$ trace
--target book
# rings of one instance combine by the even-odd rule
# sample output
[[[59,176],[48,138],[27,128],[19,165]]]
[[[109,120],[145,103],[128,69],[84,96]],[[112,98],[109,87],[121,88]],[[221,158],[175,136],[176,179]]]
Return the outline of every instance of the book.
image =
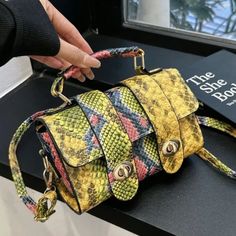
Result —
[[[230,52],[225,50],[220,51],[200,60],[191,66],[185,69],[182,73],[182,75],[186,82],[198,99],[200,101],[223,116],[231,121],[236,124],[236,54]]]

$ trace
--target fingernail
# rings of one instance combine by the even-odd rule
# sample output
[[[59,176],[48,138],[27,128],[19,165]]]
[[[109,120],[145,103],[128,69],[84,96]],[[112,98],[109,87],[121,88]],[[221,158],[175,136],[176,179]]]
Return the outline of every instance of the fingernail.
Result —
[[[83,82],[86,80],[85,76],[81,75],[79,79],[82,83]]]
[[[93,56],[86,55],[84,59],[84,63],[82,63],[88,66],[88,67],[99,68],[101,66],[101,62],[95,58],[91,57]]]
[[[89,73],[86,75],[88,79],[93,80],[95,76],[94,75],[93,73]]]
[[[81,74],[81,72],[78,72],[72,76],[74,78],[80,80]]]

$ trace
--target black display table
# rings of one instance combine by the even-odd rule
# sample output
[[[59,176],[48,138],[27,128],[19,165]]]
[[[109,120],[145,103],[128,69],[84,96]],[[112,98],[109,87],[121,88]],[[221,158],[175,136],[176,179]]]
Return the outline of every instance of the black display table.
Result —
[[[195,155],[185,160],[181,169],[177,174],[169,175],[162,173],[150,177],[140,184],[139,192],[131,202],[121,202],[115,199],[111,199],[90,211],[93,215],[140,235],[174,234],[179,235],[235,235],[236,229],[236,182],[220,174]],[[26,82],[0,100],[0,108],[1,112],[0,121],[0,174],[7,178],[11,178],[8,160],[8,147],[10,139],[18,125],[27,117],[36,111],[61,104],[59,100],[50,96],[50,88],[52,81],[50,77],[34,75]],[[130,42],[125,40],[93,35],[86,38],[95,50],[111,47],[117,47],[131,45],[140,45],[146,52],[146,63],[150,69],[156,67],[176,67],[183,72],[185,68],[202,57],[186,53]],[[90,81],[82,84],[72,80],[66,83],[65,94],[69,96],[86,91],[88,86],[103,90],[111,85],[134,74],[131,59],[112,59],[103,62],[103,67],[96,72],[96,81]],[[39,191],[44,191],[44,183],[42,179],[43,168],[41,159],[37,153],[40,146],[34,133],[30,130],[23,140],[19,149],[20,163],[27,186]],[[230,165],[236,167],[236,158],[234,158],[236,151],[235,141],[226,135],[207,129],[203,129],[206,146]]]

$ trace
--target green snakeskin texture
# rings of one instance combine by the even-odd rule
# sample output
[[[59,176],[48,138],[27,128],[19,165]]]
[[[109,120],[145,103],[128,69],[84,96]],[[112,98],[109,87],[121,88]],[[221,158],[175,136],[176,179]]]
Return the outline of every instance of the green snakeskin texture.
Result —
[[[11,142],[9,151],[10,157],[10,162],[13,179],[15,184],[18,196],[21,197],[28,196],[23,180],[19,166],[19,164],[17,158],[15,158],[16,148],[16,147],[18,144],[18,140],[20,140],[22,133],[29,128],[29,117],[26,121],[21,124],[17,131],[14,135],[14,139]]]
[[[214,118],[201,116],[196,117],[198,118],[199,124],[216,129],[226,133],[230,135],[235,138],[236,138],[236,128],[231,125],[223,121],[218,120]]]
[[[195,114],[191,114],[186,117],[182,119],[179,120],[179,123],[182,141],[184,149],[184,158],[186,158],[193,154],[203,146],[203,137],[201,131],[201,130],[197,121]]]
[[[73,167],[65,165],[66,170],[68,174],[73,187],[76,199],[78,201],[80,209],[80,213],[87,211],[112,196],[112,194],[107,174],[107,166],[106,162],[104,158],[101,158],[79,167]],[[70,201],[67,201],[67,204],[71,206]],[[60,193],[64,195],[59,189]]]
[[[213,166],[217,169],[231,178],[236,179],[236,171],[232,169],[223,163],[213,154],[203,147],[195,153],[204,160],[207,161]],[[197,116],[197,117],[199,124],[221,131],[228,134],[233,137],[236,138],[236,128],[233,126],[223,121],[218,120],[214,118],[201,116]]]
[[[163,92],[170,102],[173,107],[173,109],[179,119],[183,118],[197,110],[199,106],[199,104],[196,98],[181,76],[177,69],[165,69],[160,72],[160,73],[152,75],[151,76],[152,79],[155,80]]]
[[[109,98],[116,109],[121,120],[124,125],[129,136],[132,142],[141,138],[142,137],[147,135],[153,132],[153,129],[145,112],[138,101],[137,101],[132,92],[131,90],[126,87],[122,86],[120,87],[116,87],[107,91],[106,90],[106,94]]]
[[[112,191],[115,197],[121,200],[128,200],[132,198],[136,194],[138,187],[138,180],[135,165],[132,154],[132,144],[119,118],[117,113],[108,97],[103,93],[97,90],[89,92],[79,95],[76,99],[79,104],[88,118],[93,129],[96,134],[99,141],[103,150],[105,158],[107,163],[108,171],[108,175],[111,186]],[[133,170],[130,176],[121,181],[114,178],[113,172],[115,168],[125,161],[131,162],[133,166]],[[95,115],[96,117],[96,123],[93,122]]]
[[[91,146],[90,144],[91,140],[96,139],[96,138],[83,112],[79,106],[73,106],[53,115],[49,115],[44,117],[43,121],[47,123],[48,128],[53,135],[53,137],[65,161],[69,165],[74,166],[79,166],[87,163],[104,155],[99,145],[95,143]]]

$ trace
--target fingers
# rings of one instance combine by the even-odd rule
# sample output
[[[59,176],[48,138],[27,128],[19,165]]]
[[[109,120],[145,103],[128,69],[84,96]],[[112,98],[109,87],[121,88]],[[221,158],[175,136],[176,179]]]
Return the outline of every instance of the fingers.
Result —
[[[63,65],[63,69],[65,69],[69,67],[70,65],[71,67],[71,63],[70,63],[64,59],[56,56],[55,58],[59,60],[60,60]]]
[[[73,65],[77,66],[81,68],[91,68],[89,67],[95,68],[99,68],[101,65],[100,61],[92,57],[80,49],[73,45],[67,42],[62,39],[60,39],[60,49],[58,55],[57,53],[57,57],[62,58],[67,61]]]
[[[88,43],[84,39],[74,25],[69,22],[48,0],[40,0],[51,21],[60,37],[60,49],[58,54],[54,57],[33,56],[33,58],[53,68],[62,69],[66,68],[72,64],[79,67],[81,70],[72,76],[82,82],[85,81],[85,76],[90,79],[94,79],[94,74],[90,68],[99,68],[101,64],[98,60],[94,58],[89,55],[93,52]]]
[[[81,70],[82,74],[86,76],[88,79],[93,80],[95,76],[91,69],[89,68],[82,68]]]
[[[48,1],[47,6],[47,11],[49,15],[49,17],[57,32],[64,40],[79,48],[84,51],[90,54],[93,52],[90,46],[89,45],[81,35],[74,25],[71,23]]]
[[[47,65],[48,66],[56,69],[60,69],[64,68],[64,66],[63,62],[59,59],[54,57],[38,56],[31,56],[31,58],[40,62]]]
[[[85,80],[85,78],[83,74],[79,71],[78,73],[77,71],[77,73],[73,75],[73,79],[74,78],[82,82],[86,81]]]
[[[36,56],[31,56],[31,58],[40,62],[47,65],[48,66],[57,69],[63,69],[68,68],[71,64],[69,63],[63,59],[54,57]],[[74,78],[82,82],[84,82],[86,79],[86,77],[91,80],[94,79],[94,74],[90,68],[81,68],[80,71],[73,75],[73,79]]]
[[[66,68],[72,64],[79,67],[81,70],[72,76],[82,82],[85,81],[85,76],[90,79],[94,79],[94,74],[90,68],[99,68],[101,64],[98,60],[88,55],[93,52],[89,45],[86,41],[81,35],[74,25],[69,22],[48,0],[40,0],[52,23],[55,29],[60,37],[60,50],[56,57],[39,57],[34,56],[34,60],[35,59],[51,67],[59,69]]]

